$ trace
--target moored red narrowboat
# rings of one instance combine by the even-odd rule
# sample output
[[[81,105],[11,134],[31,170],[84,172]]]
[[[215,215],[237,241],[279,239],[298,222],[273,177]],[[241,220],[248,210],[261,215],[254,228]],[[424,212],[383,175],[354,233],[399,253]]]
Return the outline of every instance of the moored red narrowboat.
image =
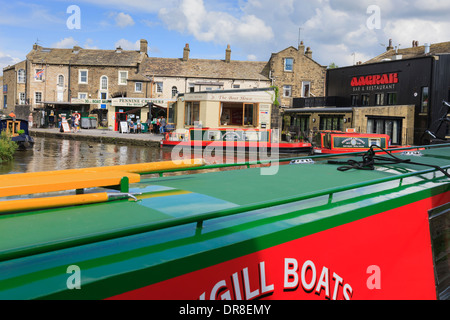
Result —
[[[182,147],[218,148],[225,150],[226,148],[239,149],[247,151],[257,151],[261,149],[276,150],[281,153],[310,153],[311,149],[311,143],[307,141],[285,142],[272,142],[271,130],[259,129],[249,129],[233,128],[229,129],[221,128],[190,128],[188,135],[176,133],[166,133],[164,137],[161,141],[161,146],[166,146],[171,147],[178,146]]]
[[[450,145],[423,147],[419,154],[400,154],[386,163],[378,159],[369,170],[357,170],[357,166],[343,170],[341,165],[324,157],[282,159],[244,169],[211,172],[207,169],[218,168],[193,161],[187,164],[160,163],[70,170],[42,173],[5,175],[0,177],[0,195],[3,199],[0,220],[0,299],[128,299],[183,300],[322,299],[442,299],[448,297],[448,266],[450,202]],[[145,178],[148,173],[162,173],[174,170],[206,170],[188,174]],[[62,195],[58,193],[72,189],[79,190],[76,194]],[[341,159],[359,162],[359,156]]]
[[[399,146],[391,145],[389,135],[385,134],[375,134],[351,132],[333,131],[319,131],[313,138],[313,152],[317,154],[339,154],[363,151],[362,152],[369,150],[370,147],[374,145],[390,151],[391,152],[397,152],[399,149],[412,146]]]

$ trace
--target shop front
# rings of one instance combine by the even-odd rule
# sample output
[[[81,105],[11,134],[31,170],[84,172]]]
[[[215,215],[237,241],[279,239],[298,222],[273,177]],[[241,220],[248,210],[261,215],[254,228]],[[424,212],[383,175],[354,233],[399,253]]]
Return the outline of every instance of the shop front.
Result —
[[[188,134],[188,131],[193,128],[207,128],[222,131],[232,129],[235,131],[252,129],[256,131],[278,131],[279,127],[272,117],[272,112],[274,97],[274,90],[271,88],[263,89],[229,90],[208,91],[180,94],[176,104],[171,106],[169,110],[169,114],[174,116],[169,117],[169,124],[172,120],[178,134]]]
[[[426,130],[435,130],[439,119],[446,115],[446,110],[443,110],[442,101],[450,99],[450,55],[426,55],[414,58],[393,60],[333,69],[329,69],[327,73],[327,98],[334,97],[329,101],[334,101],[337,108],[350,106],[353,110],[353,125],[364,133],[384,133],[390,136],[392,144],[425,144],[429,142],[429,137],[424,134]],[[440,128],[440,133],[445,135],[447,128]]]

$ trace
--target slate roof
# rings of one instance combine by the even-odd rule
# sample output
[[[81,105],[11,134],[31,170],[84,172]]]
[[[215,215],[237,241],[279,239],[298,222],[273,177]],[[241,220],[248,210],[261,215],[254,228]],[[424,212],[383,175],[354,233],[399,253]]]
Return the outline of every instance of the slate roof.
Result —
[[[446,54],[450,53],[450,41],[446,42],[443,42],[430,45],[430,50],[429,54],[425,54],[425,45],[420,46],[400,49],[396,52],[394,48],[383,53],[378,56],[367,61],[363,64],[375,63],[387,60],[385,59],[395,60],[395,55],[401,55],[403,59],[415,58],[422,57],[427,55]]]
[[[221,60],[191,59],[184,61],[180,58],[167,58],[145,57],[140,67],[140,72],[148,77],[155,76],[182,77],[203,78],[226,79],[264,80],[268,82],[269,66],[268,62],[242,61],[238,61],[232,60],[228,62]]]
[[[101,50],[83,49],[79,47],[75,47],[71,49],[45,48],[38,46],[36,50],[32,50],[27,56],[27,59],[34,63],[40,63],[42,62],[50,64],[66,64],[86,66],[135,66],[143,60],[145,54],[138,51],[122,50]]]

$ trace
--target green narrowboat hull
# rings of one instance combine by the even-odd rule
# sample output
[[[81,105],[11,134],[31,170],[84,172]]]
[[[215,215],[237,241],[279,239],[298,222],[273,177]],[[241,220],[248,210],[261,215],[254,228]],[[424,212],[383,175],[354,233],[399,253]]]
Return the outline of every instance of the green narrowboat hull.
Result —
[[[434,239],[435,228],[432,222],[450,215],[450,179],[434,168],[406,163],[375,166],[376,170],[337,170],[338,166],[324,160],[313,163],[276,165],[223,171],[203,172],[146,178],[121,189],[134,195],[137,199],[124,198],[113,201],[10,212],[0,215],[0,299],[279,299],[442,299],[442,271],[436,272],[436,263],[445,258],[437,248],[448,245],[448,240]],[[450,165],[450,146],[442,146],[421,151],[422,156],[396,155],[400,158],[448,169]],[[89,188],[85,193],[98,192]]]

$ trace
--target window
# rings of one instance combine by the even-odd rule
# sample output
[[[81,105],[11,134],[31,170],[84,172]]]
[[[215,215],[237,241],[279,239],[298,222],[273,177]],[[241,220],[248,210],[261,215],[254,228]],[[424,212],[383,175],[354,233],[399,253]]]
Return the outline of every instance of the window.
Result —
[[[57,86],[59,87],[63,87],[64,85],[64,76],[62,75],[58,75],[57,82]]]
[[[386,118],[368,117],[367,124],[367,133],[371,133],[386,134],[390,136],[390,141],[392,145],[401,145],[401,136],[402,120],[397,118]]]
[[[307,82],[303,82],[302,85],[302,97],[310,97],[310,89],[311,85],[309,81]]]
[[[135,85],[135,92],[142,92],[142,82],[136,82]]]
[[[79,84],[87,84],[88,82],[88,70],[79,70]]]
[[[256,120],[257,116],[256,112],[257,108],[256,105],[252,104],[244,104],[244,125],[256,126]]]
[[[177,96],[178,92],[177,88],[178,87],[174,86],[172,88],[172,98],[175,98]]]
[[[78,93],[78,98],[81,99],[87,99],[87,93]]]
[[[185,125],[194,125],[195,120],[196,121],[199,121],[199,102],[186,102],[185,107]]]
[[[35,77],[34,75],[35,81],[42,81],[43,79],[44,69],[35,69]]]
[[[108,88],[108,77],[104,75],[104,76],[101,77],[100,82],[100,89],[103,90],[107,90]]]
[[[291,97],[292,95],[292,86],[288,85],[284,86],[283,87],[283,97]]]
[[[375,94],[375,105],[379,106],[384,105],[384,93],[377,93],[379,94]]]
[[[156,82],[156,92],[159,93],[163,93],[163,82]]]
[[[38,103],[42,102],[42,92],[35,92],[35,103]]]
[[[358,104],[358,95],[351,95],[351,106],[357,106]]]
[[[323,115],[325,116],[320,116],[319,130],[333,130],[342,131],[343,127],[343,123],[344,117],[343,115]]]
[[[129,71],[119,71],[119,85],[125,85],[127,84],[128,72]]]
[[[284,71],[293,71],[293,58],[285,58],[284,61]]]
[[[362,94],[361,97],[361,105],[364,106],[368,106],[370,101],[369,98],[370,97],[369,94]]]
[[[168,107],[168,110],[167,123],[173,124],[176,123],[176,111],[175,109],[176,103],[170,103]]]
[[[18,72],[18,77],[17,82],[20,83],[25,83],[26,79],[25,70],[23,69],[19,69]]]
[[[393,92],[395,93],[388,93],[387,96],[387,105],[393,105],[397,104],[397,93]]]
[[[20,105],[24,105],[26,103],[25,98],[25,94],[24,92],[20,92],[19,95],[19,103]]]
[[[429,95],[429,88],[427,87],[422,87],[421,98],[421,105],[420,112],[423,113],[428,113]]]
[[[4,95],[3,104],[5,110],[7,107],[7,95]]]
[[[240,88],[240,84],[233,84],[233,88],[236,89]]]

